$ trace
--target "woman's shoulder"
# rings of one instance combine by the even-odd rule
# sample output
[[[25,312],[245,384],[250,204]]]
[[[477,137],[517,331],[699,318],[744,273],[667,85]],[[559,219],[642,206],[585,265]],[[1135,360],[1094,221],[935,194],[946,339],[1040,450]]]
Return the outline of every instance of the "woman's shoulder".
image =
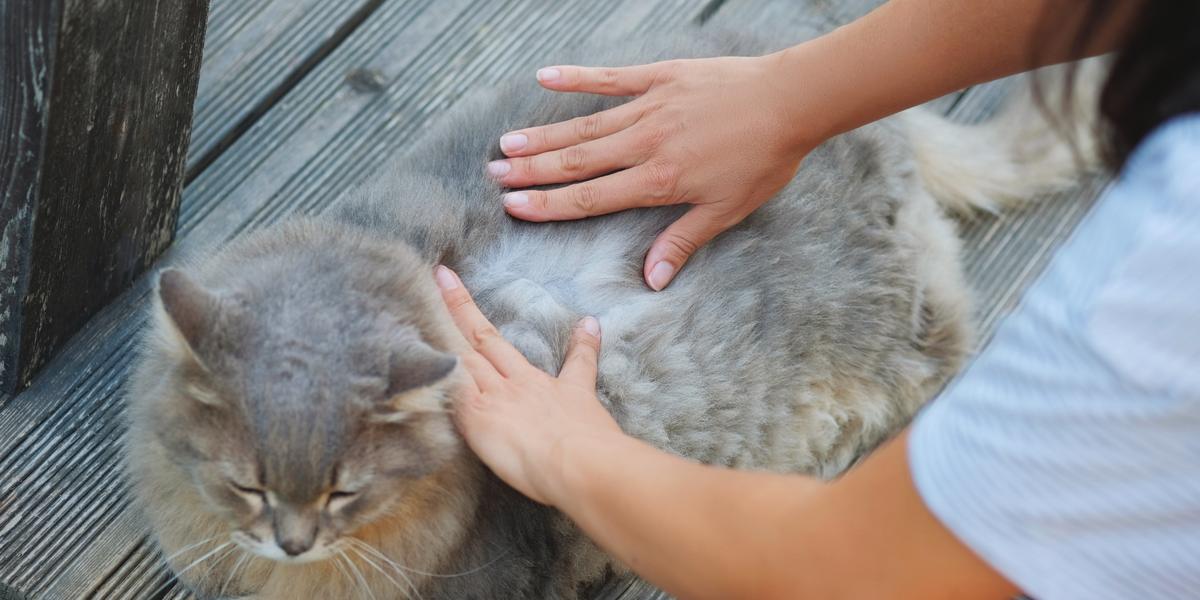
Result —
[[[1200,162],[1200,112],[1177,116],[1161,125],[1141,143],[1131,156],[1118,180],[1118,185],[1129,187],[1133,191],[1153,194],[1167,201],[1191,201],[1186,203],[1200,211],[1200,169],[1195,168]]]
[[[1072,598],[1183,597],[1200,585],[1200,470],[1195,443],[1200,430],[1200,304],[1200,193],[1200,116],[1186,116],[1163,125],[1139,146],[1120,176],[1094,206],[972,364],[917,420],[909,442],[911,470],[923,499],[946,526],[997,569],[1034,596]]]

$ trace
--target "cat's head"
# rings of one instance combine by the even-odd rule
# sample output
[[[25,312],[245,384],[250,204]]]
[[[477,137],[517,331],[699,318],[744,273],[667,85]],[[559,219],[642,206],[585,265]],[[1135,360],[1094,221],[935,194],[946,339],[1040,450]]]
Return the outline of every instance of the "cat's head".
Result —
[[[452,354],[434,348],[428,340],[429,322],[418,314],[429,294],[404,299],[405,290],[381,292],[386,282],[364,284],[338,264],[310,265],[329,257],[318,254],[293,264],[244,265],[217,287],[180,270],[162,272],[156,305],[156,342],[151,345],[161,376],[152,425],[170,461],[184,472],[208,510],[226,521],[232,541],[260,556],[284,562],[305,562],[332,557],[342,538],[398,510],[408,491],[463,450],[447,413],[457,361]]]

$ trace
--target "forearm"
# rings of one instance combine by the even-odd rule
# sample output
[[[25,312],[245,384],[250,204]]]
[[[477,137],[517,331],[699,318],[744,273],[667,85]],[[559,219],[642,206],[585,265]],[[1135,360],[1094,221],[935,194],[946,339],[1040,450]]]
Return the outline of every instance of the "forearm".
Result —
[[[784,539],[780,525],[794,518],[810,495],[825,484],[803,476],[782,476],[709,467],[660,451],[632,438],[605,435],[573,440],[563,454],[563,489],[555,504],[620,561],[660,587],[682,598],[768,598],[773,576],[794,571],[796,556],[789,553],[796,541]]]
[[[1081,48],[1075,43],[1086,3],[1051,0],[1007,0],[1000,2],[960,0],[892,0],[860,19],[819,38],[770,56],[777,61],[778,89],[797,130],[798,141],[803,147],[962,88],[1038,67],[1106,52],[1116,47],[1132,11],[1129,7],[1115,12]]]
[[[582,440],[563,451],[563,490],[556,504],[604,548],[645,578],[680,598],[884,598],[1008,598],[1017,591],[957,540],[928,512],[910,480],[904,433],[846,476],[829,484],[803,476],[745,472],[703,466],[662,452],[634,440],[606,435]]]

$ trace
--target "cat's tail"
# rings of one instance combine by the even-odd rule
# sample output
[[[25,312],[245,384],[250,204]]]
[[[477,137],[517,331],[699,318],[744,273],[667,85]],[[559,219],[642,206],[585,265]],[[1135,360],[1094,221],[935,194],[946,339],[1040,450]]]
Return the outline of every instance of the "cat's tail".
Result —
[[[1064,65],[1041,70],[1036,76],[1043,90],[1043,102],[1035,101],[1031,75],[1023,76],[995,117],[978,124],[958,124],[922,107],[901,114],[909,125],[919,173],[926,187],[943,206],[955,213],[968,214],[976,210],[996,211],[1074,185],[1081,173],[1096,169],[1100,164],[1096,133],[1099,91],[1108,66],[1101,58],[1079,62],[1068,106],[1064,106]]]

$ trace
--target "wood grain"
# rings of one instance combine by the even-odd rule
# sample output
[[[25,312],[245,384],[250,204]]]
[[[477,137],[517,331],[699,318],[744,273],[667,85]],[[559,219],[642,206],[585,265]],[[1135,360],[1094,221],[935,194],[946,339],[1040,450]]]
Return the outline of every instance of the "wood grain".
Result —
[[[427,126],[471,88],[529,74],[523,68],[556,47],[588,39],[613,43],[683,23],[705,21],[704,27],[750,27],[842,22],[867,10],[872,2],[823,0],[632,0],[598,3],[587,0],[385,0],[349,32],[343,25],[354,9],[329,17],[328,30],[345,32],[344,38],[325,37],[329,50],[275,100],[263,99],[290,71],[313,55],[308,49],[286,50],[298,38],[267,23],[278,18],[301,27],[305,17],[274,1],[214,0],[209,42],[224,53],[208,70],[209,90],[230,86],[205,127],[227,125],[227,119],[244,119],[249,106],[258,106],[248,127],[229,138],[184,190],[177,242],[155,265],[177,265],[201,256],[238,234],[299,211],[320,212],[343,190],[361,180],[426,132]],[[121,388],[142,326],[151,278],[145,275],[98,313],[27,390],[0,403],[0,581],[33,598],[186,598],[188,593],[173,586],[135,511],[129,509],[120,474]],[[1098,188],[1092,186],[999,219],[982,219],[966,227],[966,265],[972,284],[980,290],[980,316],[995,324],[1089,205]],[[941,104],[956,118],[972,120],[985,116],[1004,90],[1003,85],[983,87]],[[600,596],[606,600],[665,598],[644,581],[617,580]],[[323,4],[362,7],[358,0],[331,0]]]
[[[9,391],[27,386],[36,372],[73,333],[143,272],[171,242],[175,228],[207,7],[206,0],[119,1],[93,2],[78,0],[18,0],[1,4],[6,28],[22,27],[20,38],[5,36],[6,57],[27,56],[33,67],[4,70],[1,96],[18,100],[17,135],[5,141],[4,154],[15,154],[13,179],[5,186],[4,211],[15,216],[5,220],[4,268],[11,281],[2,298],[4,372],[0,385]]]

